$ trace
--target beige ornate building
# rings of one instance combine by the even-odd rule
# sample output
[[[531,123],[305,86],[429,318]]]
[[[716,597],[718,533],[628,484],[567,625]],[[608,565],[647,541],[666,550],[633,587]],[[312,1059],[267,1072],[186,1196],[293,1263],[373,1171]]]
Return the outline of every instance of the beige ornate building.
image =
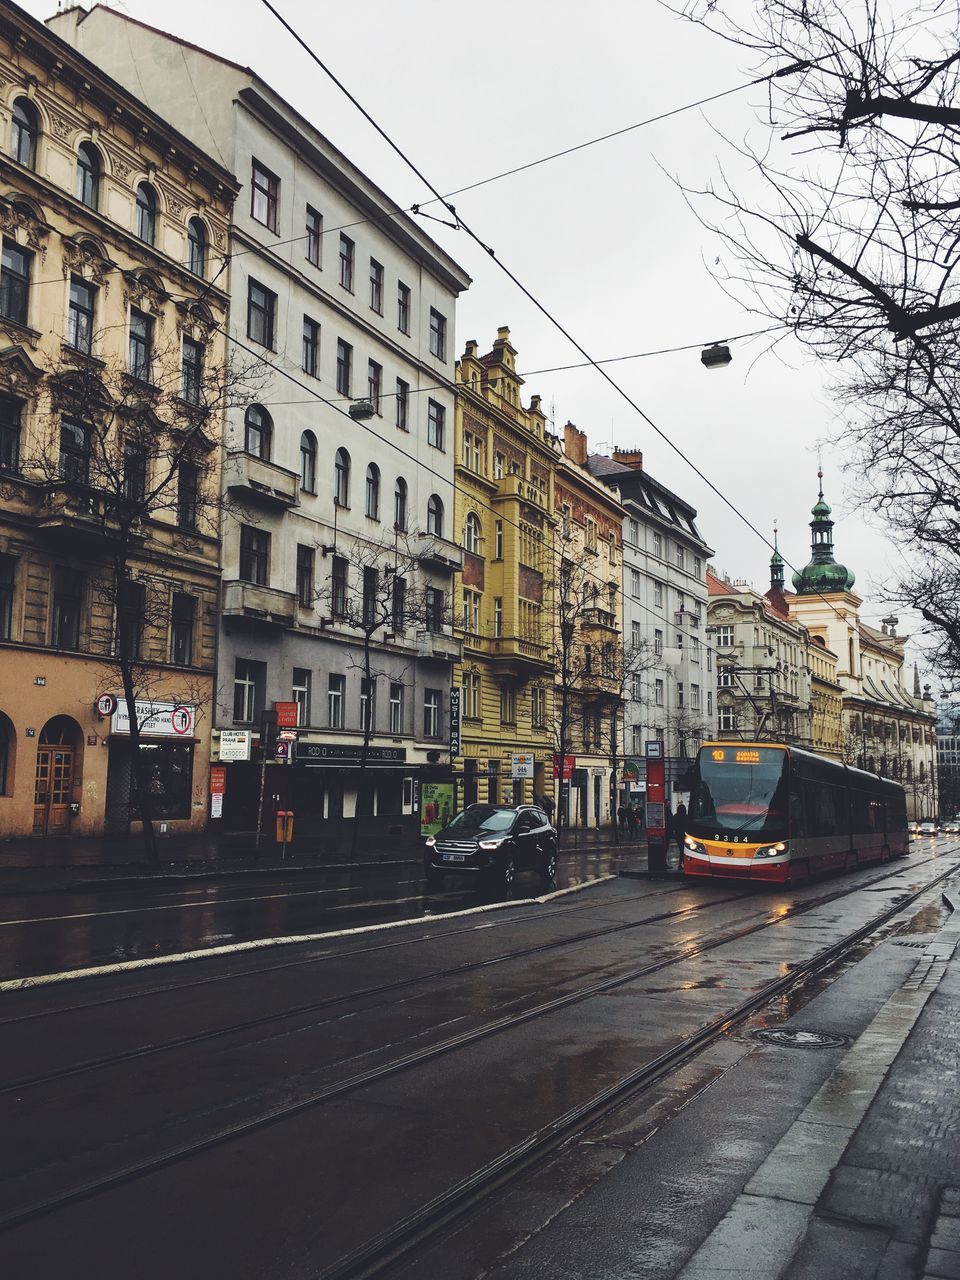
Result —
[[[0,13],[0,233],[3,242],[0,275],[0,691],[0,837],[127,832],[130,822],[131,739],[116,656],[121,646],[129,658],[155,817],[169,832],[203,827],[208,813],[208,767],[219,572],[219,504],[225,297],[217,283],[235,186],[232,176],[48,30],[10,5]],[[102,694],[121,701],[116,711],[96,702]]]

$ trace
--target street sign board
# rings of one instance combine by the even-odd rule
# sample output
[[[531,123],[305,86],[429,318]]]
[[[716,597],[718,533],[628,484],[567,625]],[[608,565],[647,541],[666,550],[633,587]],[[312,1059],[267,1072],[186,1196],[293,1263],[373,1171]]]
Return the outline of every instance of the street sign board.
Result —
[[[530,778],[534,778],[534,762],[535,758],[532,753],[512,753],[512,777],[515,779]]]
[[[113,715],[117,708],[118,702],[117,698],[110,693],[100,694],[96,701],[96,709],[99,715],[103,717],[108,717]]]
[[[645,755],[647,759],[663,759],[663,750],[664,744],[660,739],[646,741],[645,746]]]
[[[226,788],[226,779],[227,771],[225,767],[219,766],[213,766],[210,771],[210,790],[211,794],[224,793]]]
[[[561,758],[556,753],[553,757],[554,778],[558,778],[562,781],[571,781],[576,763],[576,758],[572,755],[564,755],[561,770]]]
[[[138,727],[141,735],[185,738],[194,735],[196,708],[192,706],[137,700],[135,704]],[[125,700],[113,712],[111,733],[127,735],[131,732],[127,704]]]
[[[294,701],[290,702],[284,701],[280,702],[274,701],[274,707],[276,718],[276,725],[280,728],[296,728],[299,723],[299,704]]]
[[[252,730],[221,730],[219,737],[219,758],[221,762],[242,761],[249,761],[251,752]]]

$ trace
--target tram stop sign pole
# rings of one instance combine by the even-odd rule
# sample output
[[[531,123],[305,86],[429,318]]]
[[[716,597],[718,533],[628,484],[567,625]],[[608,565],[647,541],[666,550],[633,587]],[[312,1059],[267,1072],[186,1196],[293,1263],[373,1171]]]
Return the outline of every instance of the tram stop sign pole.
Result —
[[[646,824],[648,840],[648,870],[650,874],[664,874],[667,869],[667,824],[665,762],[663,758],[663,743],[659,740],[645,742],[646,772]]]

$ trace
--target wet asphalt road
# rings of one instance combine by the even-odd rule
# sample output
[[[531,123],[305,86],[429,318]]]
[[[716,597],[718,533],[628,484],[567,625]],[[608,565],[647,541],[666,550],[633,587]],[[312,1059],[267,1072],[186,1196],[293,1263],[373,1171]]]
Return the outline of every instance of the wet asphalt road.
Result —
[[[9,1229],[0,1232],[0,1273],[47,1276],[74,1270],[101,1277],[318,1277],[356,1247],[643,1061],[655,1056],[757,988],[960,861],[958,853],[929,846],[903,862],[787,891],[617,880],[564,899],[384,932],[229,956],[6,994],[0,1007],[5,1049],[0,1066],[0,1199]],[[486,1232],[463,1234],[403,1269],[405,1277],[479,1277],[531,1237],[558,1195],[580,1197],[613,1160],[617,1145],[661,1133],[655,1183],[644,1191],[658,1212],[659,1252],[632,1274],[667,1278],[675,1260],[689,1253],[732,1177],[788,1124],[805,1093],[831,1064],[829,1053],[785,1077],[782,1057],[760,1055],[750,1096],[737,1095],[744,1128],[738,1144],[711,1113],[678,1145],[665,1121],[726,1068],[725,1056],[744,1052],[732,1039],[660,1089],[559,1180],[526,1183],[503,1202]],[[855,967],[859,993],[843,1014],[854,1031],[912,958],[905,948],[894,960]],[[937,894],[910,911],[923,930],[936,928]],[[517,1276],[560,1276],[555,1266],[519,1266]],[[793,997],[766,1012],[767,1022],[797,1012]],[[695,1191],[696,1214],[675,1211],[684,1189]],[[797,902],[815,903],[808,912],[793,914]],[[629,977],[651,963],[658,971]]]
[[[368,864],[353,868],[190,880],[186,883],[144,881],[124,887],[106,885],[65,893],[5,895],[0,899],[0,980],[57,973],[268,938],[326,932],[453,911],[498,899],[480,896],[474,887],[448,877],[441,892],[428,894],[419,863],[402,863],[383,868]],[[606,874],[621,864],[615,852],[563,853],[555,888],[565,888]],[[537,875],[518,875],[514,898],[535,896],[545,891]]]

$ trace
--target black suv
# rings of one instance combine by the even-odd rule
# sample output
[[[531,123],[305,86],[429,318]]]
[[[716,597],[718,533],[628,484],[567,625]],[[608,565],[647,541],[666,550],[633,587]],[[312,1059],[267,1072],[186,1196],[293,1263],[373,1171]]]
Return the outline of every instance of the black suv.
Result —
[[[462,811],[437,836],[427,838],[424,865],[429,889],[437,889],[448,872],[473,876],[482,887],[509,891],[512,887],[516,873],[525,870],[536,870],[546,885],[554,879],[557,867],[557,836],[546,813],[534,805],[504,806],[488,804],[474,804]]]

